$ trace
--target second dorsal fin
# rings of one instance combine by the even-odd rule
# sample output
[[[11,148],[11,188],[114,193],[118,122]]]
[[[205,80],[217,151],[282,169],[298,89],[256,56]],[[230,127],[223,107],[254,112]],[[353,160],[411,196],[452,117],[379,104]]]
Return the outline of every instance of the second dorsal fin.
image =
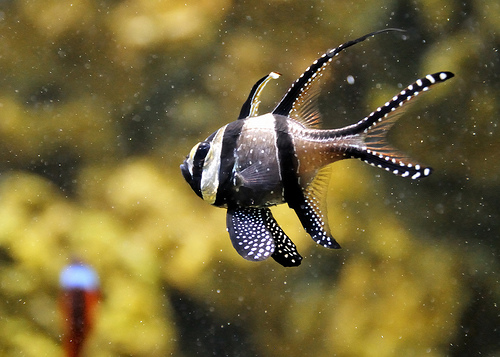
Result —
[[[317,98],[321,88],[316,83],[321,77],[323,71],[331,60],[345,49],[378,34],[391,31],[404,31],[399,29],[389,28],[370,33],[359,38],[345,43],[333,49],[329,50],[316,60],[305,71],[292,85],[275,108],[272,113],[291,117],[308,127],[313,127],[321,123],[319,112],[317,106]]]

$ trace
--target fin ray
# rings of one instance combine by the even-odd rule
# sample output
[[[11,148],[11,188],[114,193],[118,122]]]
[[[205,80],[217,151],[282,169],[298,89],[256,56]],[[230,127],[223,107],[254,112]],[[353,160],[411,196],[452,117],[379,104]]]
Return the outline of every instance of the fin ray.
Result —
[[[322,88],[318,85],[313,85],[314,83],[318,83],[322,77],[322,73],[320,73],[310,81],[300,94],[294,104],[289,114],[290,117],[298,121],[307,127],[314,128],[321,126],[322,121],[318,105],[318,98]]]

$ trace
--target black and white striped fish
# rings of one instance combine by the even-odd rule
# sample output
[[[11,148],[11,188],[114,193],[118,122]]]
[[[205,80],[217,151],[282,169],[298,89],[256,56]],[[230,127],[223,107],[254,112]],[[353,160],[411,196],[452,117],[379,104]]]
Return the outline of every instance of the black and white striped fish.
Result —
[[[272,112],[264,115],[257,115],[260,93],[269,80],[277,78],[280,74],[272,72],[258,81],[253,87],[247,100],[243,105],[238,120],[225,125],[203,141],[195,145],[181,166],[184,177],[196,194],[212,205],[227,208],[227,229],[234,248],[245,259],[259,261],[272,257],[283,266],[299,266],[302,259],[293,243],[276,222],[268,207],[286,202],[296,213],[306,231],[316,243],[328,248],[341,248],[330,233],[326,208],[326,196],[332,163],[341,159],[355,158],[403,177],[415,179],[428,176],[432,169],[414,163],[387,143],[386,134],[398,118],[398,109],[421,92],[428,90],[434,84],[448,80],[454,76],[450,71],[430,74],[416,81],[359,122],[340,129],[326,130],[317,129],[319,117],[315,100],[319,91],[313,85],[319,78],[328,63],[343,50],[374,35],[398,29],[386,29],[371,33],[326,52],[309,67],[293,84]]]

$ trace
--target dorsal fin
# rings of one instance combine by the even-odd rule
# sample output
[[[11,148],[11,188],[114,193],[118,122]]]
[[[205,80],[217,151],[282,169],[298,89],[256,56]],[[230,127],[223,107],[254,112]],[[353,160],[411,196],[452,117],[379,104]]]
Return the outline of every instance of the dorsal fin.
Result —
[[[260,102],[259,98],[261,93],[263,89],[271,79],[277,79],[281,74],[276,72],[272,72],[267,75],[263,77],[255,83],[247,99],[243,105],[240,112],[238,119],[244,119],[250,117],[257,116],[259,106]]]
[[[345,43],[337,47],[326,52],[309,67],[305,71],[292,85],[284,96],[275,108],[272,113],[280,115],[289,116],[308,127],[317,126],[320,122],[320,117],[317,105],[317,99],[320,89],[317,85],[312,85],[318,81],[327,65],[337,55],[345,49],[378,34],[391,31],[403,31],[403,30],[392,28],[388,28],[370,33],[359,38]]]

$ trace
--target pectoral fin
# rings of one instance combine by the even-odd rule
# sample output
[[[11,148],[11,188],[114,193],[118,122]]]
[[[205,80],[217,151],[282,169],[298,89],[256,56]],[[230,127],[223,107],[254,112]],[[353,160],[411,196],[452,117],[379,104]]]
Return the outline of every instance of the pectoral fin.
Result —
[[[228,209],[227,216],[227,229],[233,246],[240,255],[244,258],[251,261],[260,261],[272,256],[275,261],[284,266],[299,266],[302,258],[297,252],[294,244],[286,235],[277,223],[268,208],[238,208],[236,209]]]
[[[256,162],[242,170],[234,172],[233,177],[233,185],[237,187],[242,186],[252,189],[267,190],[272,190],[279,182],[279,175],[278,168],[273,166],[268,163]]]

